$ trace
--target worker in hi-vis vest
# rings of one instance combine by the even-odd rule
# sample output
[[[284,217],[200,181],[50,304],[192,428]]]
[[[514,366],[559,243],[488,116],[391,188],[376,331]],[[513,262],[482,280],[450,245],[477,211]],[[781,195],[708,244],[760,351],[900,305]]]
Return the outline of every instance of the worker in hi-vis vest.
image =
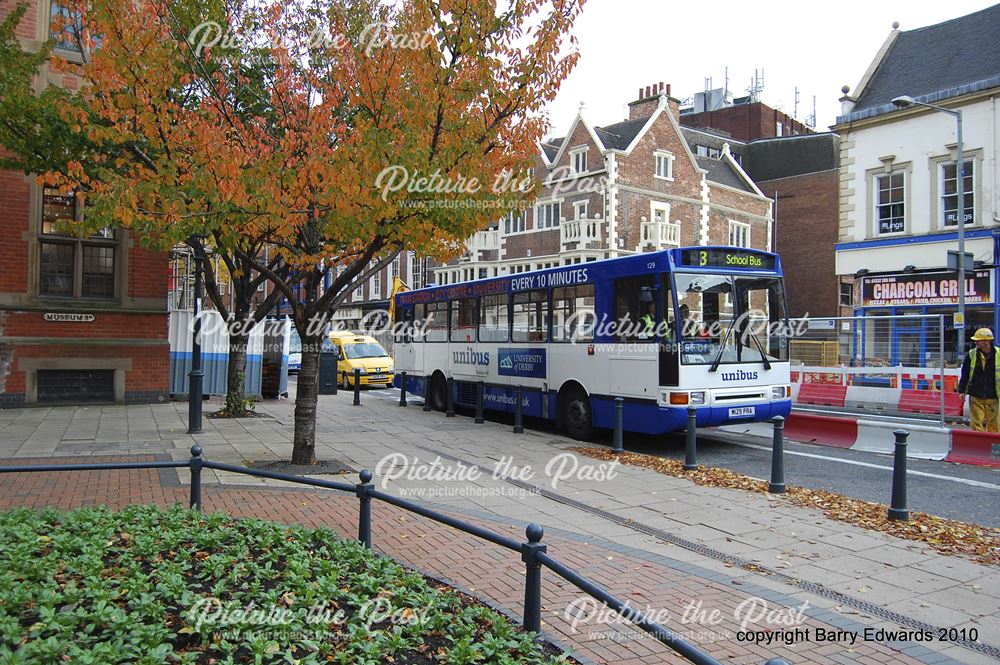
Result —
[[[997,364],[993,333],[987,328],[979,328],[971,338],[976,344],[969,352],[963,363],[958,389],[963,398],[967,395],[971,396],[970,413],[970,424],[973,430],[979,431],[998,432],[998,410],[1000,410],[1000,376]]]

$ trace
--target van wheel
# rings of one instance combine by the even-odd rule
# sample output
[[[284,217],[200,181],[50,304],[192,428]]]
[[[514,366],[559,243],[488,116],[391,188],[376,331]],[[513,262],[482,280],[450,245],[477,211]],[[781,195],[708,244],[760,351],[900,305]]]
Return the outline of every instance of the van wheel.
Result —
[[[594,435],[594,428],[592,422],[592,409],[590,399],[583,391],[577,389],[570,392],[561,400],[560,411],[560,419],[568,435],[572,438],[583,441],[590,441]]]
[[[447,407],[447,383],[440,375],[436,374],[431,378],[427,398],[432,409],[443,413]]]

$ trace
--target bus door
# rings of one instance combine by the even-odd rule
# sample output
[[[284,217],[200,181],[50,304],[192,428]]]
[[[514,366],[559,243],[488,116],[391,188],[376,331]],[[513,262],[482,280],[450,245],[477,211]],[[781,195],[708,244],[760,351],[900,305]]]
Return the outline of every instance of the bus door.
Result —
[[[419,326],[425,318],[425,304],[419,304],[398,311],[394,329],[394,339],[396,343],[393,352],[394,367],[397,374],[401,371],[406,371],[413,375],[421,375],[423,371],[422,339],[419,334]]]
[[[477,297],[454,299],[450,302],[449,355],[447,362],[455,381],[469,383],[487,379],[489,367],[489,357],[485,351],[480,349],[477,342]],[[458,401],[467,402],[462,395],[462,386],[459,386]]]
[[[612,352],[608,354],[608,391],[610,395],[656,399],[658,392],[657,334],[662,317],[660,297],[655,274],[617,279],[614,284],[615,343]]]

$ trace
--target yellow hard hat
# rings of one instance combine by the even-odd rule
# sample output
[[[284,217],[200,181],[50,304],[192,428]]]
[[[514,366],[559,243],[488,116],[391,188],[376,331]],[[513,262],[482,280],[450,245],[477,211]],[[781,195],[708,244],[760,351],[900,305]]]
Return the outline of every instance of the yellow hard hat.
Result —
[[[974,341],[994,341],[994,336],[990,329],[986,328],[979,328],[971,338]]]

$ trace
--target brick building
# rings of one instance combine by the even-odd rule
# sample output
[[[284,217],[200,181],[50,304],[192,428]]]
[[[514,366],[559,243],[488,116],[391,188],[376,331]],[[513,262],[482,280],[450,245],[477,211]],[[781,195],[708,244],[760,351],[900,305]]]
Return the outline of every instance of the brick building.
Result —
[[[580,111],[564,137],[541,143],[533,174],[539,181],[539,193],[531,209],[506,215],[496,227],[481,232],[469,240],[467,254],[457,261],[433,269],[435,283],[449,283],[687,245],[735,245],[767,250],[772,249],[771,202],[756,186],[733,155],[729,144],[710,134],[707,138],[719,145],[717,157],[699,156],[692,151],[691,134],[679,124],[679,100],[671,96],[669,87],[661,83],[640,90],[638,98],[629,104],[629,118],[607,126],[592,126]]]
[[[744,97],[735,99],[732,104],[725,105],[720,108],[698,112],[682,113],[679,120],[683,126],[694,128],[710,129],[724,132],[734,139],[745,142],[763,138],[773,138],[812,133],[813,129],[784,112],[757,101]]]
[[[57,402],[136,402],[162,399],[168,391],[168,354],[166,306],[167,262],[165,255],[145,249],[131,233],[108,228],[86,239],[59,233],[53,221],[86,214],[76,198],[37,185],[33,176],[0,171],[0,395],[0,407]],[[49,37],[50,12],[60,11],[58,5],[40,0],[31,7],[16,32],[24,49],[36,52]],[[74,77],[45,71],[39,84],[75,86]],[[62,40],[56,47],[72,60],[72,42]],[[12,0],[1,0],[0,20],[14,9]]]

